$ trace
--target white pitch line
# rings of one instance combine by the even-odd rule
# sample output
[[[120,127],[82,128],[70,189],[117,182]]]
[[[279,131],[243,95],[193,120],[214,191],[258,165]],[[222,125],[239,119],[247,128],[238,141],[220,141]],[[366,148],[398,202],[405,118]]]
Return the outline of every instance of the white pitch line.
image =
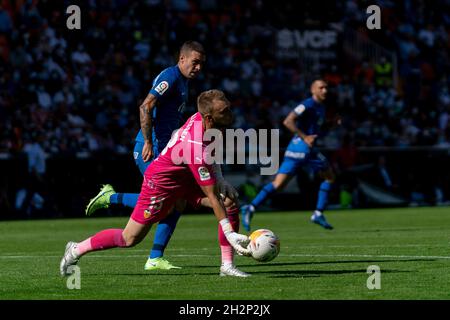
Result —
[[[284,256],[299,257],[355,257],[376,258],[406,258],[411,259],[409,258],[418,259],[450,259],[450,256],[425,256],[403,255],[378,255],[356,254],[303,254],[289,254],[291,255],[286,255]]]
[[[301,248],[319,248],[323,249],[330,248],[390,248],[394,247],[398,248],[417,247],[425,247],[429,248],[431,247],[436,248],[443,247],[448,248],[448,245],[424,244],[406,244],[402,245],[299,245],[294,247],[298,249]],[[198,251],[207,252],[213,252],[218,251],[218,249],[212,248],[200,248],[196,249],[190,248],[172,248],[166,252],[170,255],[174,255],[170,253],[175,251],[190,252],[200,252]],[[42,251],[40,256],[54,255],[55,254],[60,253],[60,251]],[[149,253],[151,249],[133,249],[133,252],[140,252]],[[7,256],[18,256],[22,255],[26,256],[27,252],[16,252],[16,255],[4,255]],[[283,249],[288,249],[293,248],[293,246],[283,246]]]
[[[326,257],[330,258],[351,257],[357,258],[358,257],[369,258],[373,258],[412,259],[450,259],[450,256],[426,256],[404,255],[379,255],[357,254],[281,254],[278,256],[285,257]],[[0,259],[9,259],[50,258],[61,258],[63,255],[33,255],[35,256],[27,255],[14,255],[9,256],[0,256]],[[89,255],[86,257],[93,258],[131,258],[146,258],[142,255]],[[212,254],[172,254],[169,256],[176,257],[212,257]]]

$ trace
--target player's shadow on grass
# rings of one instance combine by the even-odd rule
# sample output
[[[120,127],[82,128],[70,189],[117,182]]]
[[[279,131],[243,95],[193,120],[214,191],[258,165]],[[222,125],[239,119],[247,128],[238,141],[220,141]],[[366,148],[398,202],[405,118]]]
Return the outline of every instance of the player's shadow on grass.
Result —
[[[323,275],[329,275],[350,274],[354,273],[361,274],[366,274],[368,270],[364,269],[357,269],[353,270],[271,270],[257,271],[253,271],[245,270],[253,275],[258,275],[267,276],[271,278],[296,278],[315,277],[319,277]],[[413,271],[385,269],[387,270],[382,270],[382,273],[408,273]],[[195,273],[198,275],[217,275],[217,272],[212,273],[212,272]]]
[[[381,260],[377,260],[351,260],[319,261],[297,262],[285,262],[276,263],[278,262],[259,264],[239,264],[239,267],[248,267],[264,265],[265,266],[282,266],[301,265],[305,265],[326,264],[331,264],[354,263],[370,263],[368,264],[383,262],[408,262],[427,261],[427,262],[431,261],[435,261],[435,259],[397,259]],[[200,267],[206,267],[205,265]]]
[[[256,274],[267,275],[272,278],[287,278],[310,277],[319,277],[322,275],[331,275],[350,274],[355,273],[359,274],[363,274],[367,273],[367,269],[357,269],[353,270],[296,270],[298,271],[292,270],[285,270],[263,271],[253,271],[249,273]],[[384,269],[381,273],[408,273],[413,271],[398,270]]]
[[[403,232],[420,231],[424,229],[418,228],[400,228],[398,229],[363,229],[356,231],[359,232],[365,233],[382,232]]]
[[[368,263],[368,264],[384,262],[416,262],[420,261],[427,262],[436,261],[436,259],[388,259],[380,260],[369,259],[365,260],[346,260],[324,261],[288,262],[279,262],[259,263],[245,264],[237,263],[238,268],[245,267],[255,267],[259,268],[261,266],[284,266],[307,265],[334,264],[357,263]],[[190,269],[191,268],[195,269],[200,268],[213,268],[217,267],[217,264],[212,264],[208,265],[183,265],[182,268]],[[158,275],[165,275],[164,271],[154,272],[149,271],[149,272],[144,273],[129,274],[121,273],[117,275],[147,275],[151,274]],[[173,273],[173,275],[188,275],[184,273],[182,273]],[[102,275],[100,274],[93,274],[91,275]]]
[[[186,272],[181,273],[176,271],[171,270],[168,270],[164,271],[150,271],[146,272],[126,273],[125,272],[111,273],[106,274],[104,273],[89,273],[90,276],[107,276],[105,275],[112,276],[171,276],[169,277],[176,276],[192,276],[192,273]]]

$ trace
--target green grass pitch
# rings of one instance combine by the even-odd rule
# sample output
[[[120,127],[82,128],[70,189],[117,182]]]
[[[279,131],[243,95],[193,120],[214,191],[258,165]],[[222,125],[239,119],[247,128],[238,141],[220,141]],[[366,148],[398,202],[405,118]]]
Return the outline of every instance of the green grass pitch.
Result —
[[[92,253],[80,259],[81,289],[68,290],[65,279],[59,276],[59,264],[66,242],[70,240],[80,241],[104,228],[123,228],[128,218],[94,218],[0,222],[0,299],[163,299],[167,300],[190,299],[220,300],[287,299],[450,299],[450,208],[436,208],[375,209],[367,210],[327,211],[327,218],[336,229],[329,231],[309,222],[310,212],[284,212],[256,213],[253,228],[267,228],[272,230],[281,238],[281,253],[276,259],[268,263],[259,263],[247,257],[236,257],[236,263],[241,269],[252,274],[252,278],[242,279],[219,276],[220,253],[217,240],[217,224],[213,214],[185,215],[180,220],[171,242],[166,250],[166,257],[176,265],[183,266],[180,270],[145,272],[143,268],[153,237],[154,228],[142,243],[132,249],[115,249]],[[381,271],[381,288],[372,290],[367,289],[367,268],[371,265],[378,265]]]

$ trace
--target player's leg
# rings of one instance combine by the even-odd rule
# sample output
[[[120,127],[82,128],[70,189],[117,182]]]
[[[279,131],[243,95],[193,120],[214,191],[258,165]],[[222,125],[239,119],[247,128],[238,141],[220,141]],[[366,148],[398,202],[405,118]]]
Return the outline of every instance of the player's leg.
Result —
[[[110,184],[105,184],[107,185],[103,185],[100,191],[95,197],[91,199],[85,210],[86,215],[90,215],[99,209],[103,208],[107,208],[111,205],[120,204],[128,207],[135,208],[139,195],[138,193],[116,193],[114,189]],[[142,158],[142,149],[144,144],[136,141],[133,154],[135,162],[141,173],[143,175],[151,161],[144,162]],[[157,150],[154,146],[154,152]]]
[[[236,267],[234,263],[234,259],[235,251],[229,242],[228,242],[220,224],[219,223],[218,230],[218,237],[221,253],[221,259],[220,276],[250,277],[251,275],[240,270]],[[237,201],[234,201],[228,198],[225,198],[224,203],[228,218],[232,227],[235,232],[239,232],[239,227],[240,223],[239,218],[239,205]],[[208,198],[202,197],[200,200],[201,205],[212,208]]]
[[[218,235],[219,243],[221,251],[221,261],[220,276],[250,277],[251,275],[242,271],[238,269],[234,263],[234,259],[235,251],[230,244],[226,238],[221,225],[219,223],[218,230]],[[235,232],[239,232],[240,219],[239,218],[239,205],[237,201],[234,201],[228,198],[226,198],[224,202],[228,218],[232,227]]]
[[[250,223],[254,213],[259,205],[263,203],[266,199],[274,193],[284,188],[300,167],[304,164],[310,153],[310,148],[300,138],[293,138],[288,146],[282,163],[273,182],[266,185],[263,188],[253,200],[247,205],[241,206],[242,222],[245,230],[250,231]]]
[[[181,199],[176,202],[174,210],[165,218],[160,221],[157,226],[153,242],[153,245],[145,265],[144,268],[146,270],[155,270],[159,269],[163,270],[174,269],[180,269],[180,267],[174,266],[167,260],[163,258],[164,251],[167,246],[176,227],[176,225],[183,211],[186,206],[186,200]]]
[[[268,198],[276,192],[283,189],[286,186],[293,176],[292,174],[282,173],[278,173],[273,181],[265,185],[262,189],[252,201],[249,205],[244,205],[241,207],[242,221],[245,230],[250,231],[250,223],[256,209]],[[282,162],[285,163],[286,161]]]
[[[152,181],[152,172],[149,172],[141,187],[140,196],[125,229],[110,229],[104,230],[89,238],[79,243],[69,242],[66,246],[66,250],[63,258],[60,264],[60,270],[62,275],[66,275],[68,267],[77,263],[80,257],[88,252],[107,249],[117,247],[130,247],[135,245],[141,241],[146,236],[152,225],[165,218],[173,208],[178,195],[156,187],[149,188],[149,184],[154,185]]]
[[[110,204],[118,204],[129,207],[134,208],[138,200],[139,193],[114,193],[110,195],[109,200]],[[148,166],[150,165],[151,161],[144,162],[142,158],[142,151],[144,143],[140,142],[136,142],[134,147],[133,156],[136,164],[142,176],[143,176]],[[155,157],[157,154],[157,147],[158,146],[154,145],[154,150],[153,150]]]
[[[60,264],[60,272],[62,276],[68,275],[68,268],[71,266],[76,265],[80,258],[84,255],[90,252],[109,249],[111,248],[122,247],[126,248],[131,247],[139,243],[147,234],[151,227],[151,224],[142,224],[130,218],[125,228],[126,229],[109,229],[103,230],[88,238],[78,243],[74,242],[68,242],[66,246],[65,252]]]
[[[255,198],[251,201],[250,205],[252,205],[255,209],[261,205],[264,201],[274,193],[283,189],[291,179],[292,175],[291,174],[283,173],[279,172],[273,181],[265,185]]]
[[[317,200],[316,209],[311,217],[311,221],[329,230],[334,229],[327,221],[323,213],[328,203],[328,196],[332,186],[335,180],[335,175],[331,167],[327,162],[323,161],[324,157],[321,161],[319,158],[318,167],[326,167],[319,172],[320,177],[324,179],[319,188]],[[323,164],[319,163],[322,161]]]
[[[326,171],[321,172],[321,176],[324,180],[321,184],[319,190],[318,199],[317,203],[316,210],[323,212],[325,209],[327,205],[328,201],[328,195],[335,180],[335,175],[331,167],[328,167]]]
[[[251,228],[250,223],[257,208],[268,198],[276,192],[282,190],[289,182],[303,163],[303,159],[297,159],[289,157],[285,157],[282,163],[274,180],[270,183],[266,184],[253,200],[252,200],[250,204],[241,207],[242,221],[243,226],[246,231],[250,231]]]

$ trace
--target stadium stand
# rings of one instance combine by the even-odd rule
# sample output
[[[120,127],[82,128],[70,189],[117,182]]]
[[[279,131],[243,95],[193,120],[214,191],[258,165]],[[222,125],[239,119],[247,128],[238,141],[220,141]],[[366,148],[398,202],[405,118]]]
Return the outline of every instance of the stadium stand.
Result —
[[[39,143],[49,159],[68,157],[87,158],[106,155],[130,156],[135,135],[139,128],[138,106],[150,88],[150,80],[164,68],[176,61],[172,53],[187,39],[194,39],[203,43],[207,51],[207,61],[205,73],[191,84],[191,98],[206,89],[214,87],[224,90],[232,101],[236,117],[235,128],[279,128],[281,132],[281,146],[285,146],[290,135],[282,126],[282,120],[298,101],[306,97],[310,80],[320,75],[330,83],[331,93],[329,101],[330,110],[343,116],[343,125],[320,141],[319,146],[338,157],[340,149],[352,146],[367,156],[351,159],[352,172],[357,172],[358,166],[377,163],[379,151],[388,146],[408,159],[400,150],[420,153],[418,159],[428,159],[427,166],[437,164],[433,171],[416,175],[407,169],[397,183],[400,194],[408,199],[408,203],[444,203],[450,196],[448,171],[440,151],[450,148],[450,18],[448,1],[372,1],[382,7],[382,29],[371,31],[366,28],[365,2],[354,1],[328,2],[324,11],[297,1],[286,1],[286,5],[279,7],[275,1],[232,1],[220,2],[215,0],[83,1],[77,2],[82,12],[82,30],[67,30],[66,1],[22,1],[0,0],[0,152],[2,158],[23,157],[27,142],[40,135]],[[20,184],[2,178],[0,207],[11,210]],[[307,43],[302,47],[294,36],[299,34],[306,39],[308,30],[317,31],[320,37],[337,35],[328,48],[325,40],[318,49]],[[362,44],[370,49],[381,45],[383,54],[354,56],[348,54],[350,46]],[[293,38],[293,47],[280,49],[282,36]],[[352,176],[341,184],[343,190],[355,184]],[[187,115],[194,110],[195,99],[191,99],[187,109]],[[64,212],[54,201],[51,212]],[[393,171],[401,167],[398,161],[392,160]],[[56,179],[46,179],[47,183],[54,185]],[[397,160],[397,154],[387,157]]]

